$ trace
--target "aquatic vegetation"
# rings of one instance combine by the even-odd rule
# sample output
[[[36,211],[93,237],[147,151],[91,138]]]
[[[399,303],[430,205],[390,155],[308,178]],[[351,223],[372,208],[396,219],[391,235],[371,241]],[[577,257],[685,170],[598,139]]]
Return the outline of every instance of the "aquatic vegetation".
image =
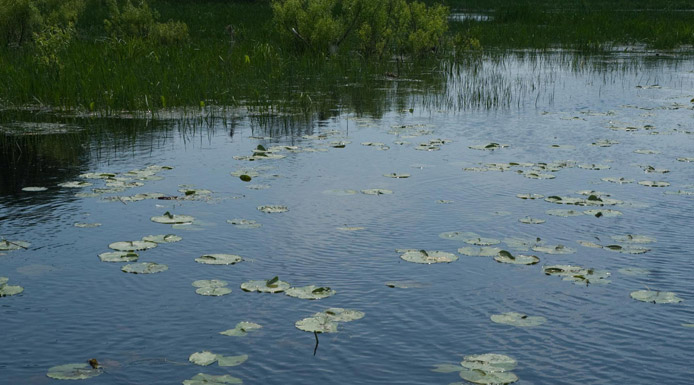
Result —
[[[121,269],[123,272],[137,274],[152,274],[162,272],[168,270],[168,266],[167,265],[150,262],[140,262],[142,263],[137,263],[125,265]]]
[[[298,321],[294,324],[296,328],[303,331],[318,333],[334,333],[338,331],[338,326],[339,322],[349,322],[363,318],[365,313],[356,310],[340,308],[329,308],[321,312],[316,313],[312,316]]]
[[[148,241],[142,240],[144,241],[127,241],[115,242],[111,243],[108,247],[114,250],[119,251],[131,252],[143,250],[146,250],[157,247],[158,244],[156,242]]]
[[[514,264],[525,265],[530,265],[537,264],[540,260],[537,256],[531,255],[513,255],[509,252],[505,250],[501,250],[494,258],[494,260],[500,263]]]
[[[189,361],[197,365],[203,366],[207,366],[217,362],[219,366],[237,366],[243,363],[248,359],[248,355],[229,356],[225,356],[213,353],[209,351],[203,351],[194,353],[189,356]]]
[[[411,250],[406,250],[400,257],[404,260],[408,262],[418,263],[422,264],[445,263],[455,262],[458,258],[455,254],[441,251],[412,250]]]
[[[236,336],[241,337],[245,336],[250,332],[254,330],[260,329],[263,327],[256,323],[244,321],[237,323],[234,329],[229,329],[219,333],[220,334],[228,336]]]
[[[236,219],[227,220],[227,223],[234,225],[236,228],[243,229],[250,229],[259,228],[263,225],[254,220],[243,219],[239,218],[234,218]]]
[[[213,375],[201,373],[198,373],[190,379],[182,382],[183,385],[217,385],[238,384],[242,384],[242,380],[238,378],[234,377],[230,375]]]
[[[521,327],[529,327],[538,326],[543,324],[547,321],[545,317],[537,316],[529,316],[525,314],[521,313],[513,312],[509,312],[505,313],[499,314],[494,314],[490,317],[492,321],[497,323],[504,324]]]
[[[100,375],[103,373],[103,369],[97,367],[97,368],[92,367],[89,363],[74,363],[70,364],[67,364],[55,366],[48,369],[47,376],[54,379],[61,380],[83,380],[95,377]]]
[[[291,287],[291,286],[288,282],[282,281],[276,276],[272,278],[267,280],[252,280],[241,284],[241,289],[247,292],[274,293],[280,293],[285,291]]]
[[[492,353],[482,354],[465,356],[460,365],[444,364],[437,365],[432,371],[446,373],[458,372],[460,377],[466,381],[476,384],[509,384],[518,381],[518,377],[510,371],[515,368],[517,364],[516,360],[506,355]]]
[[[217,265],[232,265],[243,261],[244,260],[241,256],[230,254],[207,254],[195,259],[196,262],[204,264]]]
[[[161,235],[151,235],[143,237],[142,240],[148,242],[154,242],[158,244],[178,242],[182,240],[182,237],[172,234],[163,234]]]
[[[28,249],[31,245],[30,243],[23,241],[12,241],[4,239],[0,240],[0,251],[10,251],[24,249],[24,250]]]
[[[25,289],[23,287],[15,285],[8,285],[9,278],[5,277],[0,277],[0,297],[10,296],[22,293]]]
[[[262,205],[264,206],[259,206],[256,208],[260,211],[267,213],[281,213],[289,211],[288,207],[280,205]]]
[[[571,265],[552,265],[548,266],[543,266],[543,272],[547,275],[554,275],[563,277],[563,280],[570,281],[576,284],[584,284],[587,286],[591,284],[606,284],[611,281],[607,279],[610,275],[610,273],[606,271],[598,270]]]
[[[285,294],[292,297],[303,299],[315,300],[329,297],[336,294],[336,291],[328,287],[320,287],[313,285],[301,287],[291,287],[285,290]]]
[[[113,252],[108,252],[102,253],[98,255],[102,262],[135,262],[139,259],[139,255],[131,251],[115,251]]]
[[[229,284],[225,281],[212,279],[214,280],[198,280],[193,282],[192,286],[196,287],[196,293],[200,295],[209,296],[220,296],[232,293],[232,289],[225,287]]]
[[[188,224],[194,222],[194,217],[187,215],[180,215],[172,214],[168,211],[163,214],[164,215],[151,217],[151,221],[156,223],[169,224]]]
[[[636,300],[644,302],[650,302],[655,304],[672,303],[678,303],[683,301],[681,298],[677,297],[676,293],[670,292],[652,290],[641,290],[635,291],[630,293],[630,297]]]

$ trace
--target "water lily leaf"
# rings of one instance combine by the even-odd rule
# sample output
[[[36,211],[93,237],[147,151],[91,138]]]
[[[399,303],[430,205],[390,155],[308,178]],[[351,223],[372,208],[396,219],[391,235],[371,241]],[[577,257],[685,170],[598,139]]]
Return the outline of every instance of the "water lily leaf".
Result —
[[[543,272],[547,275],[555,275],[563,277],[564,280],[571,281],[576,284],[606,284],[610,282],[607,278],[609,277],[610,273],[605,271],[584,268],[580,266],[570,265],[554,265],[550,266],[543,266]]]
[[[531,200],[540,199],[544,198],[544,195],[536,194],[529,194],[525,193],[527,194],[517,194],[516,196],[521,199],[527,199]]]
[[[546,318],[539,316],[529,316],[525,314],[521,313],[513,312],[508,312],[500,314],[495,314],[490,317],[492,321],[497,323],[504,324],[521,327],[531,327],[538,326],[546,322]]]
[[[528,217],[524,217],[519,219],[519,222],[526,224],[541,224],[546,222],[546,220],[536,218]]]
[[[329,317],[321,313],[317,315],[300,320],[295,323],[295,327],[302,331],[318,333],[334,333],[338,331],[338,323]]]
[[[576,242],[585,247],[596,248],[603,248],[603,246],[590,241],[579,240]]]
[[[166,234],[162,235],[149,235],[142,238],[143,241],[154,242],[158,244],[165,243],[170,243],[177,242],[182,240],[182,237],[172,234]]]
[[[470,149],[481,150],[491,150],[491,151],[503,148],[507,148],[509,146],[506,144],[501,144],[492,142],[492,143],[477,145],[469,146]]]
[[[634,276],[640,276],[647,275],[651,273],[650,270],[642,268],[632,267],[626,267],[624,268],[619,268],[618,272],[625,275]]]
[[[662,181],[652,181],[647,180],[643,181],[639,181],[638,184],[641,185],[649,187],[665,187],[670,186],[670,183]]]
[[[254,220],[243,219],[239,218],[233,218],[235,219],[227,220],[227,223],[229,223],[240,229],[251,229],[258,228],[262,226],[263,225]]]
[[[152,274],[162,272],[168,270],[168,266],[163,264],[159,264],[151,262],[140,262],[142,263],[129,264],[122,267],[121,269],[123,272],[137,274]]]
[[[244,362],[248,359],[248,355],[244,354],[243,355],[231,356],[227,356],[217,355],[217,359],[218,365],[223,367],[238,366]]]
[[[614,217],[621,216],[622,214],[623,213],[617,210],[603,209],[590,209],[592,210],[587,210],[583,212],[588,215],[592,215],[596,217]]]
[[[684,162],[694,162],[694,157],[679,157],[678,156],[677,161]]]
[[[48,189],[45,187],[39,187],[32,186],[28,187],[25,187],[21,189],[22,191],[29,192],[40,192],[45,191]]]
[[[354,195],[358,193],[358,191],[349,189],[329,189],[331,190],[326,190],[322,193],[326,194],[338,196],[343,196]]]
[[[186,215],[177,215],[171,214],[168,211],[161,216],[157,216],[151,217],[151,221],[156,223],[169,224],[188,224],[194,222],[194,217]]]
[[[418,250],[414,251],[410,251],[406,252],[400,256],[404,261],[423,264],[442,263],[448,263],[456,261],[459,258],[455,254],[441,251],[433,251]]]
[[[74,227],[81,228],[93,228],[100,227],[101,225],[101,223],[85,223],[77,222],[73,224]]]
[[[23,241],[18,241],[0,240],[0,251],[10,251],[24,249],[28,249],[31,244],[27,242]]]
[[[320,287],[313,285],[301,287],[292,287],[286,290],[285,294],[292,297],[303,299],[315,300],[329,297],[337,293],[336,291],[328,287]]]
[[[215,279],[211,280],[197,280],[192,283],[192,286],[199,288],[207,287],[218,288],[223,287],[228,285],[228,282],[223,280],[218,280]]]
[[[497,256],[502,249],[493,247],[465,247],[457,249],[460,254],[469,256],[490,257]]]
[[[438,364],[430,371],[434,372],[445,373],[459,372],[466,369],[459,364]]]
[[[255,291],[263,293],[279,293],[289,289],[291,285],[287,282],[279,280],[272,280],[252,280],[241,284],[241,289],[247,292],[253,292]]]
[[[625,184],[632,183],[636,180],[621,177],[617,178],[618,177],[604,177],[606,178],[601,178],[601,180],[612,183],[621,184]]]
[[[476,237],[474,238],[465,239],[464,242],[470,244],[480,246],[488,246],[495,245],[501,243],[501,241],[497,239],[491,238]]]
[[[583,169],[594,170],[604,170],[612,168],[608,165],[602,164],[579,164],[578,167]]]
[[[624,235],[617,235],[610,237],[614,240],[618,242],[630,243],[645,244],[655,242],[657,240],[653,237],[642,235],[626,234]]]
[[[196,262],[205,264],[216,265],[232,265],[243,261],[243,258],[241,256],[229,254],[207,254],[195,259]]]
[[[14,285],[7,285],[7,282],[10,280],[6,277],[0,277],[0,297],[12,296],[23,292],[24,288],[20,286]]]
[[[580,211],[573,210],[555,209],[551,209],[553,210],[548,210],[547,209],[546,214],[555,216],[566,217],[577,216],[584,215],[584,213]]]
[[[188,380],[184,380],[182,385],[218,385],[237,384],[241,384],[243,383],[241,379],[228,375],[218,375],[218,376],[201,373],[199,373]]]
[[[206,286],[208,287],[202,287],[198,288],[195,292],[200,295],[207,296],[221,296],[229,294],[233,291],[232,290],[226,287],[212,287]]]
[[[511,370],[515,368],[517,364],[517,361],[511,357],[501,354],[488,353],[484,354],[472,355],[465,356],[463,361],[460,364],[465,368],[473,370],[478,369],[487,372],[503,372]]]
[[[316,313],[314,316],[321,314],[325,315],[334,321],[344,322],[348,322],[360,319],[364,317],[366,313],[350,309],[340,308],[334,308],[329,308],[320,313]]]
[[[677,297],[675,293],[671,292],[658,291],[652,290],[639,290],[630,293],[631,298],[641,301],[645,302],[649,302],[658,304],[667,303],[678,303],[683,301],[681,298]]]
[[[189,361],[194,364],[204,366],[208,366],[218,360],[217,355],[209,351],[198,352],[194,353],[189,356]]]
[[[47,376],[54,379],[61,380],[83,380],[98,376],[103,373],[103,370],[99,368],[93,368],[87,363],[75,363],[71,364],[66,364],[52,367],[48,369]]]
[[[78,188],[87,187],[92,185],[92,183],[81,181],[73,181],[69,182],[59,183],[58,186],[66,188]]]
[[[389,174],[383,174],[383,176],[397,179],[401,179],[408,178],[412,175],[404,173],[391,173]]]
[[[119,251],[127,251],[131,252],[134,251],[147,250],[152,248],[157,247],[157,243],[148,241],[123,241],[119,242],[110,243],[108,247],[114,250]]]
[[[575,253],[576,250],[566,246],[560,244],[558,245],[541,245],[533,246],[531,249],[534,251],[550,254],[570,254]]]
[[[267,213],[281,213],[289,211],[289,210],[286,206],[276,205],[262,205],[264,206],[259,206],[256,208],[260,211]]]
[[[518,381],[518,377],[512,372],[487,372],[481,369],[476,369],[472,370],[465,370],[458,372],[461,378],[469,382],[476,384],[492,384],[490,385],[509,384]]]
[[[439,237],[444,239],[464,241],[469,239],[478,238],[479,236],[478,234],[471,232],[465,232],[454,231],[450,232],[446,232],[439,234]]]
[[[537,237],[533,238],[528,238],[510,237],[503,240],[509,247],[515,250],[522,251],[528,251],[531,247],[539,245],[543,243],[541,239]]]
[[[525,172],[518,172],[522,175],[527,178],[534,179],[554,179],[557,177],[554,175],[545,173],[541,173],[532,171],[527,171]]]
[[[500,263],[515,264],[526,265],[530,265],[537,264],[540,260],[537,256],[531,255],[518,255],[514,256],[507,251],[501,250],[498,255],[494,257],[494,260]]]
[[[256,323],[250,322],[239,322],[234,329],[229,329],[225,331],[218,333],[227,336],[245,336],[248,332],[262,328],[262,326]]]
[[[385,189],[364,189],[366,190],[361,190],[362,193],[368,195],[386,195],[393,194],[393,191]]]
[[[102,262],[134,262],[138,260],[139,256],[138,254],[130,251],[116,251],[112,252],[108,252],[102,253],[98,255]]]

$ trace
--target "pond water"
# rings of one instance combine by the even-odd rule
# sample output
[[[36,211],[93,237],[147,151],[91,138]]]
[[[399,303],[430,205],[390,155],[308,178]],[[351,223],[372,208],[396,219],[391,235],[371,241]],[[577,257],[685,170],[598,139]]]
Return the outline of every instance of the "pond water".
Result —
[[[237,110],[230,119],[199,119],[193,126],[182,120],[82,119],[73,134],[5,136],[0,192],[0,234],[5,240],[30,242],[27,249],[0,252],[0,275],[24,292],[0,298],[0,384],[48,384],[57,381],[45,375],[52,366],[98,359],[104,372],[86,384],[178,384],[200,372],[215,375],[231,374],[249,384],[446,384],[463,381],[457,373],[432,372],[436,364],[459,364],[467,354],[501,353],[516,359],[517,384],[689,384],[693,382],[694,282],[691,278],[694,177],[694,63],[691,57],[609,56],[586,59],[562,54],[520,55],[481,58],[477,65],[448,70],[446,86],[435,94],[410,93],[401,104],[376,117],[344,112],[330,119],[305,123],[270,119],[263,124]],[[177,234],[182,240],[139,252],[139,261],[165,264],[169,270],[150,275],[121,272],[122,263],[101,262],[98,255],[108,251],[110,243],[159,234]],[[239,285],[250,280],[269,280],[276,276],[294,286],[328,286],[337,294],[314,301],[269,293],[243,292]],[[297,329],[294,323],[333,306],[365,312],[363,319],[339,323],[337,333],[318,334],[318,348],[313,334]],[[468,256],[458,249],[494,242],[493,247],[540,258],[534,266],[499,263],[492,257]],[[248,360],[233,368],[189,363],[190,354],[204,351],[226,356],[248,354]],[[144,185],[90,196],[109,181],[79,177],[86,173],[112,173]],[[491,315],[516,312],[547,319],[539,326],[521,327],[492,322]],[[630,293],[640,290],[674,292],[683,302],[658,304],[632,300]],[[458,256],[452,263],[407,263],[395,249],[414,249],[416,255],[433,260],[439,250]],[[194,280],[225,280],[232,292],[222,296],[198,296]],[[210,265],[195,262],[202,254],[237,254],[245,260],[232,265]],[[543,266],[575,265],[596,270],[562,277],[543,274]],[[149,220],[165,213],[194,216],[194,224],[173,226]],[[243,337],[220,335],[244,320],[262,325]],[[256,220],[262,227],[241,228],[226,221],[237,219]],[[137,193],[159,193],[172,199],[131,199]],[[86,181],[94,185],[77,189],[57,186],[68,181]],[[265,213],[258,206],[285,205],[287,212]],[[559,216],[551,210],[575,210],[577,216]],[[545,198],[520,200],[517,194],[539,194]],[[538,218],[537,225],[519,222],[524,217]],[[388,287],[390,281],[404,282],[408,288]],[[47,187],[46,191],[21,191],[31,186]],[[650,187],[651,182],[668,182],[666,187]],[[366,189],[381,189],[380,194],[364,194]],[[451,237],[447,232],[475,233]],[[77,222],[99,227],[76,227]]]

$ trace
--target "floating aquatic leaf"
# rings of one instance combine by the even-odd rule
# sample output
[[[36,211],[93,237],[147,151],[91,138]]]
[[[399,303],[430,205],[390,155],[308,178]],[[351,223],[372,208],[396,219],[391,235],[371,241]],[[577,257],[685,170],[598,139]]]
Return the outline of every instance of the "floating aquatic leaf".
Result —
[[[170,243],[177,242],[182,240],[182,237],[172,234],[165,234],[161,235],[149,235],[142,238],[143,241],[154,242],[158,244],[166,243]]]
[[[14,285],[7,285],[7,282],[9,282],[9,278],[5,277],[0,277],[0,297],[12,296],[23,292],[24,288],[20,286]]]
[[[500,263],[515,264],[528,265],[532,265],[538,263],[540,259],[536,256],[530,255],[518,255],[514,256],[509,252],[505,250],[500,250],[498,255],[494,257],[494,260]]]
[[[10,251],[24,249],[28,249],[31,244],[27,242],[23,241],[18,241],[0,240],[0,251]]]
[[[476,238],[479,237],[478,234],[471,232],[465,232],[453,231],[451,232],[447,232],[441,233],[440,232],[439,237],[444,239],[464,241],[468,239]]]
[[[234,329],[229,329],[225,331],[218,333],[227,336],[245,336],[248,332],[262,328],[262,326],[256,323],[250,322],[239,322]]]
[[[539,316],[529,316],[525,314],[514,312],[506,312],[508,313],[496,314],[492,315],[491,318],[492,321],[497,323],[504,324],[521,327],[529,327],[538,326],[546,322],[546,318]]]
[[[184,215],[174,215],[167,211],[161,216],[157,216],[151,217],[151,221],[158,223],[167,224],[182,224],[191,223],[195,220],[192,216]]]
[[[414,281],[387,281],[389,282],[385,282],[385,285],[392,288],[399,288],[403,289],[414,288],[420,288],[425,286],[422,283]]]
[[[491,385],[508,384],[518,381],[518,377],[512,372],[487,372],[481,369],[476,369],[472,370],[465,370],[458,372],[461,378],[469,382],[477,384],[489,384]]]
[[[656,239],[652,237],[643,235],[625,234],[627,235],[617,235],[610,237],[614,240],[618,242],[645,244],[649,243],[656,242]]]
[[[419,250],[415,251],[410,251],[406,252],[400,256],[404,261],[423,264],[442,263],[448,263],[456,261],[458,258],[455,254],[441,251],[434,251]]]
[[[604,177],[606,178],[601,178],[601,180],[612,183],[623,184],[633,183],[636,180],[621,177],[617,178],[618,177]]]
[[[583,212],[588,215],[592,215],[596,217],[612,217],[621,216],[622,214],[623,213],[617,210],[603,209],[590,209],[592,210],[587,210]]]
[[[29,192],[40,192],[45,191],[48,189],[45,187],[35,187],[31,186],[33,187],[26,187],[22,188],[22,191]]]
[[[694,323],[682,323],[681,326],[690,328],[694,328]]]
[[[81,181],[73,181],[69,182],[66,182],[58,184],[58,186],[68,188],[78,188],[87,187],[92,185],[92,183]]]
[[[333,141],[329,143],[330,146],[334,148],[344,148],[346,145],[351,143],[351,141]]]
[[[676,293],[670,292],[659,291],[651,290],[639,290],[630,293],[631,298],[641,301],[655,303],[659,304],[666,303],[677,303],[682,302],[682,299],[676,296]]]
[[[652,181],[647,180],[643,181],[639,181],[638,184],[641,185],[649,187],[665,187],[670,186],[670,183],[662,181]]]
[[[474,238],[465,239],[464,242],[470,244],[480,246],[489,246],[497,244],[499,244],[501,241],[497,239],[491,238],[476,237]]]
[[[524,217],[519,219],[519,222],[526,224],[541,224],[546,222],[545,220],[536,218],[528,217]]]
[[[550,254],[570,254],[575,253],[576,250],[560,244],[555,246],[553,245],[541,245],[533,246],[531,249],[534,251]]]
[[[93,368],[87,363],[75,363],[71,364],[66,364],[52,367],[48,369],[47,376],[54,379],[61,380],[83,380],[98,376],[103,373],[103,370],[99,368]]]
[[[364,317],[366,313],[350,309],[340,308],[334,308],[329,308],[320,313],[316,313],[315,315],[324,314],[331,318],[332,320],[342,322],[348,322],[360,319]]]
[[[244,362],[248,359],[248,355],[244,354],[243,355],[231,356],[227,356],[217,355],[217,361],[219,366],[224,367],[238,366]]]
[[[115,178],[117,174],[111,173],[85,173],[79,175],[80,178],[89,179],[104,179]]]
[[[437,364],[432,371],[433,372],[446,373],[459,372],[467,369],[463,368],[460,364]]]
[[[668,169],[658,168],[648,165],[644,165],[646,166],[642,166],[642,170],[643,169],[645,173],[654,173],[663,174],[671,172]]]
[[[195,290],[195,292],[200,295],[209,296],[221,296],[229,294],[233,291],[232,290],[226,287],[201,287]]]
[[[619,142],[614,140],[606,139],[602,139],[592,143],[590,144],[594,146],[605,147],[609,147],[614,144],[618,144]]]
[[[365,227],[355,226],[351,227],[347,226],[343,227],[338,227],[335,229],[342,231],[358,231],[367,229]]]
[[[73,224],[74,227],[81,228],[93,228],[100,227],[101,225],[101,223],[85,223],[77,222]]]
[[[330,190],[326,190],[322,193],[327,194],[339,196],[343,196],[354,195],[358,193],[358,191],[349,189],[332,189]]]
[[[243,258],[241,256],[229,254],[207,254],[195,259],[196,262],[205,264],[216,265],[232,265],[243,261]]]
[[[241,289],[247,292],[252,292],[256,291],[264,293],[279,293],[289,289],[291,285],[287,282],[279,280],[277,276],[273,278],[268,280],[252,280],[241,284]]]
[[[227,220],[227,223],[229,223],[240,229],[251,229],[258,228],[262,226],[263,225],[254,220],[249,220],[245,219],[235,218],[236,219]]]
[[[147,250],[152,248],[157,247],[157,243],[149,241],[122,241],[120,242],[116,242],[109,244],[108,248],[118,251],[127,251],[131,252],[134,251]]]
[[[502,148],[506,148],[509,146],[506,144],[501,144],[492,142],[487,144],[469,146],[470,149],[481,150],[494,150]]]
[[[362,190],[360,191],[364,194],[371,195],[382,195],[393,194],[393,191],[385,189],[364,189],[366,190]]]
[[[613,244],[604,246],[604,248],[609,250],[614,251],[625,254],[643,254],[651,250],[644,247],[635,246],[631,245],[621,245]]]
[[[527,194],[517,194],[516,196],[521,199],[528,199],[532,200],[545,198],[544,197],[544,195],[536,194],[531,194],[525,193]]]
[[[497,256],[500,251],[503,251],[499,248],[493,247],[464,247],[458,249],[458,253],[469,256],[492,257]]]
[[[194,353],[189,356],[189,361],[194,364],[203,366],[207,366],[217,361],[217,355],[209,351],[198,352]]]
[[[543,242],[539,237],[531,238],[524,238],[512,237],[510,238],[506,238],[503,240],[510,248],[521,251],[528,251],[531,247],[539,245]]]
[[[315,300],[329,297],[337,293],[329,287],[320,287],[313,285],[301,287],[291,287],[285,291],[285,294],[292,297],[303,299]]]
[[[548,210],[547,209],[546,214],[556,216],[564,217],[579,216],[584,215],[584,213],[580,211],[573,210],[555,209],[551,209],[553,210]]]
[[[334,333],[338,331],[338,323],[336,322],[326,315],[321,313],[317,313],[319,314],[295,322],[295,327],[303,331],[318,333]]]
[[[487,372],[503,372],[511,370],[515,368],[517,364],[516,360],[506,355],[493,353],[488,353],[484,354],[472,355],[465,356],[461,364],[462,367],[472,370],[478,369]]]
[[[390,174],[383,174],[383,176],[397,179],[401,179],[408,178],[412,175],[404,173],[392,173]]]
[[[551,174],[541,173],[530,171],[526,172],[518,172],[520,173],[527,178],[534,179],[555,179],[556,177],[557,176]]]
[[[266,205],[262,206],[259,206],[256,208],[260,211],[267,213],[281,213],[289,211],[289,210],[286,206],[276,205]]]
[[[139,257],[138,254],[130,251],[116,251],[112,252],[107,252],[99,254],[99,257],[102,262],[133,262],[137,261]]]
[[[694,162],[694,157],[680,157],[676,159],[681,162]]]
[[[576,242],[585,247],[596,248],[603,248],[603,246],[590,241],[579,240]]]
[[[647,275],[651,273],[650,270],[642,268],[632,267],[626,267],[624,268],[619,268],[618,272],[625,275],[634,276],[640,276]]]
[[[362,142],[361,145],[366,146],[371,146],[376,147],[385,146],[385,143],[375,142]]]
[[[553,265],[551,266],[543,266],[543,272],[547,275],[555,275],[563,277],[563,280],[570,281],[576,284],[583,284],[587,285],[592,284],[606,284],[610,282],[607,278],[610,276],[610,272],[592,269],[587,269],[579,266],[567,265]]]
[[[142,262],[138,263],[126,265],[121,268],[122,272],[137,274],[150,274],[162,272],[168,270],[168,266],[163,264],[159,264],[151,262]]]

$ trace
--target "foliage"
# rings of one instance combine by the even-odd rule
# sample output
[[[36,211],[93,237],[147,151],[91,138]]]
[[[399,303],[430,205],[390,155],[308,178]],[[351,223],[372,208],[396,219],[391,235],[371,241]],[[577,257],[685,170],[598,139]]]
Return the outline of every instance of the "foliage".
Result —
[[[126,0],[120,7],[117,0],[107,0],[107,5],[109,12],[109,18],[104,20],[104,24],[106,32],[115,38],[121,39],[126,38],[148,38],[155,42],[162,44],[166,44],[182,42],[188,40],[188,28],[185,23],[171,20],[166,23],[160,23],[156,21],[160,16],[156,10],[151,9],[146,0],[140,0],[136,6],[130,0]]]
[[[22,45],[31,39],[33,32],[40,29],[43,23],[43,19],[34,1],[28,0],[0,0],[0,41],[3,45],[18,46]]]
[[[35,58],[37,63],[45,67],[50,67],[60,71],[63,65],[59,55],[66,50],[76,33],[73,23],[69,23],[67,27],[61,27],[53,25],[46,26],[40,33],[33,33],[36,51]]]
[[[273,0],[272,5],[275,22],[283,39],[298,48],[323,53],[335,53],[343,43],[349,42],[361,53],[367,56],[382,56],[388,53],[405,53],[421,56],[438,48],[448,27],[448,8],[441,5],[427,6],[422,2],[401,0]]]

